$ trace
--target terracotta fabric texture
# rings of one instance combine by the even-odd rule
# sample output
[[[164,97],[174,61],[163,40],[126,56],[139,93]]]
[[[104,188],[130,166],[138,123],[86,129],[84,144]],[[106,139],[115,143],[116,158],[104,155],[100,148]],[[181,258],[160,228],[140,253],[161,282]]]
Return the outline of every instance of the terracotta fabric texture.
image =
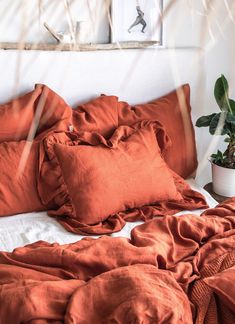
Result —
[[[38,192],[36,182],[38,170],[39,156],[39,144],[41,140],[51,133],[58,131],[67,131],[71,123],[72,115],[72,109],[66,104],[62,98],[46,86],[40,84],[35,86],[35,90],[4,105],[0,105],[0,202],[0,216],[7,216],[22,213],[45,210],[51,207],[50,205],[44,205],[41,201]],[[31,140],[25,141],[28,137]]]
[[[197,167],[197,156],[194,130],[191,118],[190,93],[190,88],[188,84],[186,84],[164,96],[145,104],[141,104],[132,106],[125,102],[119,102],[118,111],[118,125],[130,125],[141,120],[158,120],[164,127],[171,140],[172,144],[163,154],[165,160],[171,169],[184,178],[186,178],[193,174]]]
[[[118,98],[115,96],[108,96],[102,95],[94,99],[73,109],[72,114],[72,119],[75,132],[76,131],[94,131],[99,133],[104,136],[110,136],[114,130],[118,127]]]
[[[200,217],[191,214],[178,216],[167,216],[147,222],[134,228],[131,233],[131,239],[119,237],[115,238],[104,236],[98,239],[86,238],[76,243],[63,245],[40,242],[16,249],[12,253],[0,251],[0,317],[3,324],[13,324],[28,322],[41,323],[45,322],[68,323],[170,323],[201,323],[226,324],[235,322],[235,309],[230,310],[225,304],[219,303],[212,290],[205,282],[205,277],[214,277],[218,274],[232,269],[235,265],[234,251],[235,233],[235,197],[213,209],[209,210]],[[234,285],[231,284],[227,293],[230,297],[234,296]],[[231,283],[235,282],[234,273],[228,278]]]
[[[175,201],[183,199],[176,187],[171,172],[162,158],[157,142],[156,136],[157,124],[148,122],[136,124],[132,127],[125,126],[119,127],[108,141],[104,138],[100,137],[100,144],[93,146],[84,144],[75,146],[59,144],[54,144],[53,148],[60,170],[60,177],[58,179],[61,183],[64,198],[59,210],[55,212],[49,212],[49,215],[66,216],[75,219],[84,224],[95,224],[104,221],[112,214],[163,201]]]
[[[219,298],[220,301],[225,305],[232,311],[234,311],[235,309],[235,280],[232,281],[231,278],[235,278],[235,265],[234,266],[218,273],[214,276],[208,277],[204,279],[204,282],[210,287],[211,287],[214,292]],[[235,251],[233,251],[233,255],[235,258]],[[234,264],[235,264],[235,260],[234,259]]]
[[[92,234],[105,234],[118,231],[124,226],[126,221],[147,220],[157,216],[175,213],[182,210],[204,208],[208,207],[204,198],[201,194],[190,189],[183,179],[170,170],[160,157],[160,152],[155,138],[160,138],[166,148],[170,143],[164,129],[158,122],[143,121],[129,127],[120,127],[108,141],[98,133],[87,132],[79,133],[61,133],[53,134],[44,140],[40,149],[40,162],[38,182],[38,189],[42,202],[46,205],[50,204],[55,207],[48,214],[57,217],[58,221],[69,231],[85,235]],[[153,146],[153,128],[155,133],[154,140],[155,152]],[[155,158],[159,160],[161,164],[156,165]],[[153,165],[157,171],[153,173]],[[115,167],[111,164],[115,162]]]
[[[22,141],[18,142],[6,142],[0,144],[0,216],[7,216],[25,212],[30,212],[44,210],[46,209],[41,202],[38,194],[36,182],[38,165],[39,149],[39,143],[35,142]]]
[[[9,141],[17,141],[29,139],[31,140],[35,137],[42,137],[50,131],[54,130],[67,131],[72,121],[72,110],[70,106],[66,104],[62,98],[48,87],[42,84],[37,84],[32,92],[26,94],[13,100],[8,103],[0,105],[0,142]]]

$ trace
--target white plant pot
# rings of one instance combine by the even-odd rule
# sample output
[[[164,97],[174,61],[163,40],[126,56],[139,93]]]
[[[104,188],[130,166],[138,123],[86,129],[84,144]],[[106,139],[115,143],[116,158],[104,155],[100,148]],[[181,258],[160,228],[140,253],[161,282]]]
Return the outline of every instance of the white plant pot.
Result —
[[[213,163],[211,163],[212,167],[212,174],[213,190],[216,194],[227,197],[231,197],[235,196],[235,169],[231,169],[219,166]]]

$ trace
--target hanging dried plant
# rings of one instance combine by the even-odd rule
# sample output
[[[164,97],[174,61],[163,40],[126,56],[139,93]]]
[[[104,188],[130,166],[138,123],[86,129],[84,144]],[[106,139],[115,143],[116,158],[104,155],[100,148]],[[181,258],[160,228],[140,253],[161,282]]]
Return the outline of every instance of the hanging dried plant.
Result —
[[[42,13],[42,0],[38,0],[38,10],[39,24],[40,25]]]

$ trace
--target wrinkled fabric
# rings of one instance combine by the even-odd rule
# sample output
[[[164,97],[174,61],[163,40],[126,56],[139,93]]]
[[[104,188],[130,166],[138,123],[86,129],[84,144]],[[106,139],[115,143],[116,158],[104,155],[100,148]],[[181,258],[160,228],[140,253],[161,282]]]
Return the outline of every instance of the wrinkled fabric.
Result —
[[[222,272],[217,273],[213,276],[207,277],[203,280],[208,286],[212,288],[213,291],[217,296],[224,306],[225,304],[232,312],[235,308],[235,280],[233,281],[232,282],[231,278],[235,278],[235,266],[231,266],[233,267],[220,271]],[[226,254],[226,258],[227,260],[229,256],[231,258],[233,257],[231,264],[235,264],[235,254],[234,252],[232,253]],[[223,263],[225,263],[225,258],[223,258]]]
[[[7,216],[26,212],[30,212],[44,210],[46,209],[42,203],[38,194],[36,182],[38,165],[39,149],[39,142],[19,141],[21,142],[6,142],[0,144],[0,216]]]
[[[163,154],[164,159],[172,170],[184,178],[191,176],[195,171],[197,167],[197,156],[194,129],[191,118],[190,93],[190,88],[188,84],[185,84],[173,91],[159,98],[147,103],[132,106],[125,102],[119,102],[118,109],[118,125],[130,125],[141,120],[157,120],[164,126],[173,144],[166,149]]]
[[[148,110],[138,118],[133,118],[134,109],[120,104],[116,96],[101,96],[72,110],[61,97],[44,84],[37,84],[33,91],[0,106],[0,134],[1,168],[5,172],[0,177],[0,195],[2,203],[0,199],[0,217],[19,213],[59,208],[58,204],[54,204],[53,197],[59,195],[51,182],[51,176],[55,171],[43,157],[45,154],[43,145],[40,145],[40,152],[36,142],[41,142],[46,138],[68,130],[83,131],[95,131],[108,138],[120,124],[125,123],[122,117],[126,116],[126,125],[146,118],[152,120],[156,118],[160,120],[157,115],[148,114]],[[202,197],[190,191],[189,187],[184,186],[184,202],[175,204],[167,204],[144,207],[144,210],[133,210],[127,215],[122,213],[115,214],[108,222],[96,224],[96,226],[88,227],[83,223],[78,224],[74,221],[61,219],[61,223],[69,230],[80,234],[109,233],[120,230],[125,224],[125,220],[149,219],[156,215],[172,214],[186,208],[186,204],[189,209],[204,208],[206,204]],[[175,148],[175,136],[172,132],[178,122],[183,120],[181,114],[172,114],[175,124],[169,130],[167,124],[171,109],[175,108],[176,92],[160,99],[159,103],[167,101],[170,108],[165,110],[167,118],[162,120],[166,124],[167,130],[171,136],[171,142]],[[170,145],[166,145],[162,132],[158,132],[157,137],[164,158],[169,153]],[[189,108],[189,87],[184,85],[183,89],[187,103]],[[35,188],[35,176],[42,182]],[[178,153],[182,166],[184,165],[181,154]],[[178,147],[184,147],[183,139]],[[187,154],[187,159],[191,161],[191,155]],[[13,182],[13,174],[15,177],[16,186]],[[162,109],[156,109],[151,106],[155,112]],[[182,182],[178,178],[177,183]],[[43,180],[41,175],[46,176]],[[41,168],[43,161],[45,165]],[[127,113],[129,108],[131,113]],[[173,175],[175,179],[178,177]]]
[[[49,215],[55,217],[68,231],[82,235],[97,234],[106,234],[120,231],[127,221],[136,221],[141,220],[146,221],[154,217],[169,214],[174,214],[183,210],[191,210],[208,207],[204,197],[199,193],[192,190],[183,179],[168,168],[161,158],[159,150],[154,156],[158,155],[159,161],[157,169],[155,164],[156,173],[152,169],[152,176],[139,184],[139,196],[130,204],[120,203],[116,210],[110,207],[112,199],[116,204],[118,200],[123,201],[128,201],[128,197],[132,197],[138,189],[138,185],[134,181],[135,177],[143,178],[143,173],[147,174],[152,166],[142,158],[143,162],[138,165],[138,170],[133,171],[133,167],[140,161],[141,152],[147,160],[154,148],[150,148],[147,134],[137,133],[145,128],[154,125],[155,136],[162,142],[165,149],[170,146],[171,142],[162,125],[157,122],[142,121],[130,126],[123,126],[118,128],[109,139],[105,139],[101,134],[94,132],[62,133],[56,133],[49,136],[41,143],[40,149],[38,181],[38,191],[42,201],[46,205],[52,205],[54,209],[49,211]],[[97,179],[96,168],[99,172],[103,165],[102,156],[109,153],[105,151],[111,151],[110,156],[105,161],[109,163],[101,180],[109,181],[104,185],[105,189],[110,189],[102,198],[102,185]],[[112,173],[112,167],[117,162],[121,167],[125,176],[123,182],[118,178],[121,172]],[[96,211],[88,213],[88,205],[84,207],[85,214],[81,209],[88,201]],[[112,182],[119,183],[118,191],[111,190]],[[134,159],[133,149],[139,142],[139,148]],[[146,203],[141,200],[147,192]],[[79,183],[79,177],[83,179],[84,184]],[[101,214],[108,210],[108,206],[111,213]],[[132,139],[133,146],[127,146]],[[88,161],[81,155],[83,151]],[[119,188],[127,188],[126,193]],[[154,145],[158,146],[157,142],[154,137]],[[87,177],[86,173],[88,168],[89,172]],[[98,187],[100,192],[97,196]],[[116,151],[120,154],[118,158]],[[80,193],[83,198],[81,202]],[[78,160],[75,166],[76,157]],[[93,166],[96,161],[96,167]],[[120,145],[120,152],[118,151]]]
[[[119,212],[129,210],[157,202],[166,201],[177,201],[183,199],[176,187],[170,170],[161,156],[161,152],[157,142],[156,136],[159,126],[157,122],[148,122],[135,124],[131,127],[127,126],[122,126],[117,129],[109,140],[101,136],[98,145],[92,146],[84,142],[80,145],[75,145],[71,142],[69,145],[55,144],[52,147],[59,171],[60,175],[57,181],[61,186],[61,194],[64,197],[60,200],[56,199],[60,206],[58,210],[54,211],[49,211],[48,214],[54,216],[64,216],[69,217],[81,223],[91,225],[104,221],[110,216]]]
[[[120,101],[114,96],[101,96],[75,108],[72,119],[75,131],[95,131],[109,137],[118,126],[125,125],[131,125],[139,121],[146,120],[156,120],[164,126],[171,139],[172,143],[163,154],[164,159],[172,170],[184,178],[193,175],[197,167],[197,155],[194,129],[191,118],[190,93],[190,86],[186,84],[161,97],[150,102],[132,106],[126,102]],[[160,149],[164,148],[159,141]]]
[[[207,211],[199,217],[192,214],[177,216],[166,216],[161,219],[154,219],[136,227],[132,230],[131,239],[104,236],[98,239],[86,238],[76,243],[63,245],[46,243],[41,241],[24,247],[15,249],[12,253],[6,252],[0,252],[0,317],[3,324],[14,324],[40,320],[45,322],[49,321],[61,323],[167,323],[209,323],[218,324],[235,322],[235,311],[230,309],[222,302],[218,305],[213,290],[206,283],[206,278],[216,275],[235,266],[235,197],[216,208]],[[234,284],[226,294],[234,296]],[[230,277],[231,282],[235,281],[233,273]]]
[[[46,136],[49,132],[56,131],[67,131],[72,121],[72,109],[60,96],[45,85],[41,84],[36,84],[34,90],[7,103],[0,105],[0,143],[6,141],[8,142],[13,141],[27,140],[26,139],[32,140],[36,137],[38,140]]]
[[[90,132],[94,131],[99,133],[106,137],[110,137],[115,129],[119,126],[118,123],[118,98],[115,96],[108,96],[102,95],[98,97],[83,104],[81,104],[74,108],[72,112],[72,123],[75,131],[81,132],[82,131],[90,131]]]
[[[41,140],[56,131],[68,131],[72,116],[72,109],[65,102],[62,98],[45,85],[38,84],[33,91],[22,96],[4,105],[0,105],[0,216],[5,216],[36,211],[46,210],[52,206],[43,204],[38,193],[36,182],[38,172],[39,150]]]

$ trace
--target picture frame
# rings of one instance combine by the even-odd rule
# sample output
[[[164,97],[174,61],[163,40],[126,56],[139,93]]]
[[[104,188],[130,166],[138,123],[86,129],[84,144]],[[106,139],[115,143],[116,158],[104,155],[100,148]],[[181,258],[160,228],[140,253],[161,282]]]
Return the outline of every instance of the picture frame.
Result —
[[[163,0],[111,0],[111,18],[112,22],[111,31],[111,43],[124,42],[145,42],[154,41],[158,45],[162,45],[163,27],[162,20],[163,4]]]

